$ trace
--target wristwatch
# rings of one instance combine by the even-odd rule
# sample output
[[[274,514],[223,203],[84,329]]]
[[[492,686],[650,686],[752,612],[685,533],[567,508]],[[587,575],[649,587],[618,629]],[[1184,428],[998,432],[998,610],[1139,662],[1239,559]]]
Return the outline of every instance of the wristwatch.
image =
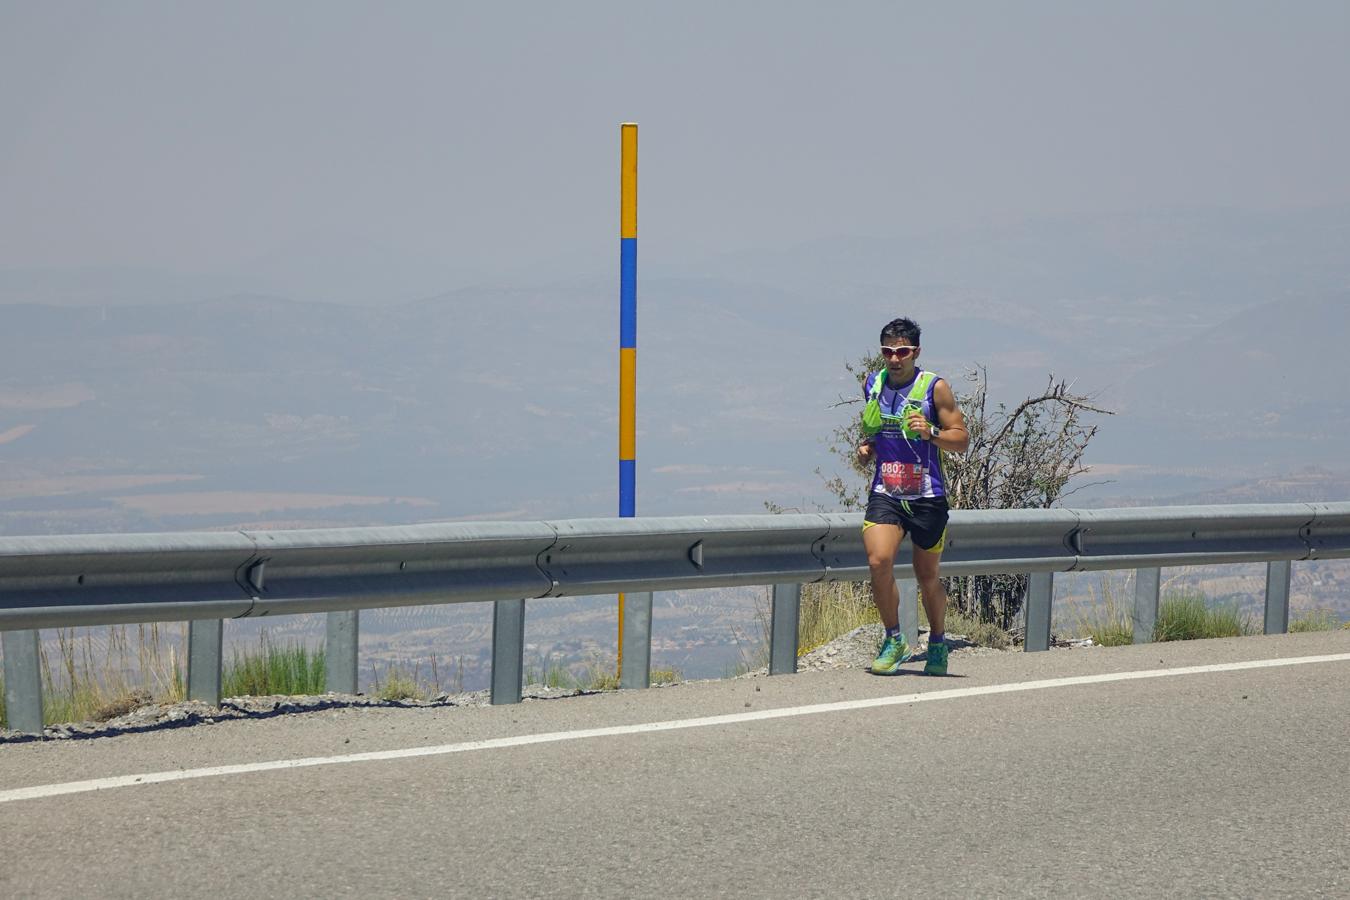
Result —
[[[930,425],[930,433],[929,440],[934,440],[938,438],[941,430],[938,426],[934,425]]]

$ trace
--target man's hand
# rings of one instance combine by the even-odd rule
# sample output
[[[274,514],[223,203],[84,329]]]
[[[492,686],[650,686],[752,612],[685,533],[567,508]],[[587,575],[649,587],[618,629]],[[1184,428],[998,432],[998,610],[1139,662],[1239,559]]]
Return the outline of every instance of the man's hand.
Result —
[[[928,439],[931,433],[930,424],[921,411],[915,410],[911,410],[908,415],[906,423],[908,430],[919,435],[922,439]]]
[[[874,450],[872,443],[867,442],[860,444],[857,448],[857,458],[860,463],[865,463],[872,457]]]

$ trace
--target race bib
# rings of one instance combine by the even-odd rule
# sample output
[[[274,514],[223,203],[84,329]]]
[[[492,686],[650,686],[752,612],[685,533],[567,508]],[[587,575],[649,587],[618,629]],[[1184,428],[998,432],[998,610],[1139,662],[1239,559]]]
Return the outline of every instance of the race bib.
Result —
[[[923,493],[925,469],[921,463],[883,462],[880,468],[882,486],[887,493],[895,495],[918,495]]]

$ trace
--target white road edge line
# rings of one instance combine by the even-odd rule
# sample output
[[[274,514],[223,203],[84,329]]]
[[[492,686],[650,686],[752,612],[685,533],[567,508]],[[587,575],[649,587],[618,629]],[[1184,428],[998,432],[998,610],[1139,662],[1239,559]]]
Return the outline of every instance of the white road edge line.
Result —
[[[350,763],[390,760],[523,746],[527,745],[694,728],[856,710],[893,705],[950,700],[976,696],[1165,677],[1236,671],[1307,664],[1350,661],[1350,653],[1110,673],[934,691],[667,721],[560,732],[554,732],[402,749],[147,773],[36,786],[0,791],[0,803],[191,779]]]

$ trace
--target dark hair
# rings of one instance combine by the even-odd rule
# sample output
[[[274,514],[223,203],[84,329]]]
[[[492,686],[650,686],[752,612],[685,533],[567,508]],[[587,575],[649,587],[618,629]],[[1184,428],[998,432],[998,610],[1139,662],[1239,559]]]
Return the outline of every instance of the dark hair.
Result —
[[[887,324],[881,331],[880,339],[883,344],[889,339],[904,339],[916,347],[920,346],[920,326],[911,319],[902,317],[894,319]]]

